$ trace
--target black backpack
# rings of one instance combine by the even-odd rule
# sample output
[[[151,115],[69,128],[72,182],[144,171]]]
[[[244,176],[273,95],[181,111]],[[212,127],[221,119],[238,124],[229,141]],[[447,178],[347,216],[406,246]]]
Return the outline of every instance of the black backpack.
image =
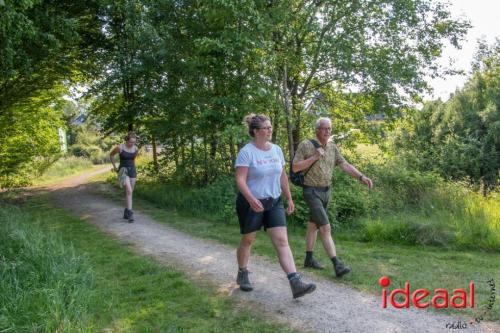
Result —
[[[314,162],[308,169],[300,171],[301,172],[293,172],[292,166],[293,162],[293,158],[290,167],[289,178],[294,185],[303,187],[304,185],[304,181],[305,177],[309,171],[312,167],[317,161]],[[322,146],[315,140],[311,139],[309,141],[313,144],[316,149]]]

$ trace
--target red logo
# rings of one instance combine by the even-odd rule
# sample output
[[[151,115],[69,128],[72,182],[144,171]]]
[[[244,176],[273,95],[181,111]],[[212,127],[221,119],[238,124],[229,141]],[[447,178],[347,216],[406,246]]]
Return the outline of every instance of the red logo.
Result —
[[[431,306],[438,308],[447,308],[450,306],[457,309],[467,307],[474,308],[474,283],[472,280],[469,284],[468,292],[464,289],[453,289],[451,293],[451,299],[449,298],[450,294],[446,289],[435,289],[432,295],[429,290],[421,288],[411,291],[410,282],[405,282],[405,286],[404,289],[395,289],[390,292],[389,297],[387,288],[391,282],[387,276],[384,276],[379,279],[379,283],[382,288],[382,308],[387,308],[388,298],[390,303],[395,308],[410,308],[410,301],[414,307],[422,309]],[[395,297],[397,295],[401,295],[405,298],[402,302],[396,302]]]

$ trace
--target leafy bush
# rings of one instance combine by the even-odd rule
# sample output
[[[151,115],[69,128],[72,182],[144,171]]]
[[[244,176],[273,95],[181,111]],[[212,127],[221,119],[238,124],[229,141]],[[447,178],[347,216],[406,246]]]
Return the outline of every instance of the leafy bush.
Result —
[[[379,212],[391,212],[398,210],[417,209],[429,201],[430,197],[438,186],[443,182],[438,176],[431,173],[425,173],[413,170],[409,170],[395,162],[390,162],[382,165],[373,166],[369,173],[373,173],[373,178],[375,182],[374,192],[377,192],[374,199],[377,201],[374,206]]]
[[[144,198],[163,207],[177,210],[181,212],[197,215],[209,215],[227,223],[236,222],[234,203],[236,196],[236,189],[233,177],[221,177],[215,182],[203,188],[182,188],[174,185],[144,180],[138,183],[134,193]]]
[[[109,153],[113,146],[120,141],[114,137],[103,137],[91,122],[82,126],[76,129],[73,129],[72,138],[71,137],[68,153],[77,157],[82,157],[87,158],[95,164],[103,164],[109,162]]]
[[[102,149],[99,146],[90,144],[90,145],[79,143],[70,147],[70,148],[69,152],[73,155],[77,157],[80,157],[89,158],[94,155],[102,153]]]
[[[494,197],[486,199],[467,188],[464,184],[444,182],[440,177],[433,174],[408,169],[395,162],[372,164],[355,161],[352,163],[374,180],[375,186],[371,191],[339,169],[334,170],[332,195],[328,213],[332,227],[338,231],[349,233],[352,237],[365,241],[375,241],[465,248],[479,248],[487,250],[495,250],[500,248],[500,221],[500,201]],[[165,183],[154,181],[152,177],[140,181],[136,188],[136,194],[166,208],[174,209],[183,213],[200,217],[210,216],[224,223],[236,223],[235,198],[237,192],[233,175],[220,176],[216,181],[205,187],[184,187],[175,183]],[[309,210],[302,197],[302,188],[291,185],[292,196],[295,204],[295,213],[287,218],[289,224],[305,226],[309,219]]]
[[[49,107],[37,106],[24,106],[22,107],[16,107],[0,114],[0,188],[16,187],[29,185],[35,176],[39,174],[58,158],[61,154],[58,132],[58,128],[63,126],[61,119],[59,114]]]

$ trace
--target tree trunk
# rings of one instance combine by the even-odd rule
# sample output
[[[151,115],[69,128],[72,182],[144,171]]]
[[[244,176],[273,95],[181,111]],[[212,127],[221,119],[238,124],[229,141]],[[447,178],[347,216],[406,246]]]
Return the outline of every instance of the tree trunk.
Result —
[[[159,168],[157,152],[157,148],[155,136],[153,134],[152,137],[152,143],[153,161],[153,165],[155,173],[158,174]]]
[[[288,80],[288,75],[286,65],[284,66],[283,81],[282,83],[283,87],[283,94],[284,106],[286,125],[288,144],[289,156],[289,160],[292,160],[295,152],[294,145],[294,140],[292,130],[292,116],[291,112],[290,97],[287,84]]]
[[[175,168],[177,169],[179,165],[179,160],[178,147],[175,143],[173,146],[173,150],[174,158]]]
[[[234,162],[236,160],[237,156],[235,147],[234,140],[233,136],[230,136],[230,140],[229,144],[231,159]]]
[[[230,136],[229,141],[229,148],[231,160],[230,167],[228,171],[231,172],[232,170],[233,163],[236,161],[237,156],[235,147],[234,140],[232,136]]]
[[[280,128],[279,117],[279,109],[277,106],[275,109],[274,107],[273,118],[273,125],[272,142],[276,142],[278,134]],[[279,92],[277,92],[277,96],[276,97],[278,101],[279,99]]]
[[[219,145],[219,141],[217,136],[216,136],[213,132],[211,136],[210,147],[210,158],[215,161],[216,157],[217,149]],[[217,131],[217,129],[214,130]]]
[[[208,154],[207,150],[208,150],[206,137],[204,136],[203,140],[204,152],[204,172],[203,185],[209,184],[208,183],[209,178],[208,161]]]
[[[291,101],[292,99],[292,114],[296,115],[294,116],[295,121],[292,132],[292,135],[294,147],[294,151],[296,150],[301,138],[300,139],[301,125],[302,127],[301,120],[301,108],[302,104],[298,101],[298,96],[296,96],[292,91]]]
[[[191,166],[191,174],[194,175],[195,175],[195,155],[194,157],[195,151],[194,142],[194,138],[192,135],[190,144],[191,146],[190,158]]]

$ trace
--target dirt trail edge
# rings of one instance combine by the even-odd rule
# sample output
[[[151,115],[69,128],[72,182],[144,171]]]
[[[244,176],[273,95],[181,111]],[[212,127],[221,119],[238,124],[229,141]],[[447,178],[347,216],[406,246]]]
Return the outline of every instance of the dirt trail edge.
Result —
[[[288,281],[278,264],[257,256],[252,256],[249,267],[252,272],[250,276],[255,288],[253,292],[247,293],[241,292],[235,284],[236,268],[235,249],[215,242],[199,239],[180,232],[163,223],[158,223],[138,210],[135,214],[135,222],[131,224],[124,222],[122,207],[91,192],[85,184],[88,178],[110,169],[105,168],[67,180],[49,188],[51,201],[87,220],[118,239],[133,245],[139,252],[153,257],[161,262],[175,263],[177,267],[190,275],[206,280],[223,292],[242,301],[256,302],[268,313],[280,321],[287,322],[293,327],[307,331],[324,332],[449,332],[448,323],[465,322],[469,317],[452,317],[414,309],[382,309],[380,297],[363,293],[343,285],[303,272],[306,281],[311,281],[317,284],[317,290],[312,294],[296,300],[292,299]],[[488,322],[459,330],[463,332],[500,332],[499,324]]]

